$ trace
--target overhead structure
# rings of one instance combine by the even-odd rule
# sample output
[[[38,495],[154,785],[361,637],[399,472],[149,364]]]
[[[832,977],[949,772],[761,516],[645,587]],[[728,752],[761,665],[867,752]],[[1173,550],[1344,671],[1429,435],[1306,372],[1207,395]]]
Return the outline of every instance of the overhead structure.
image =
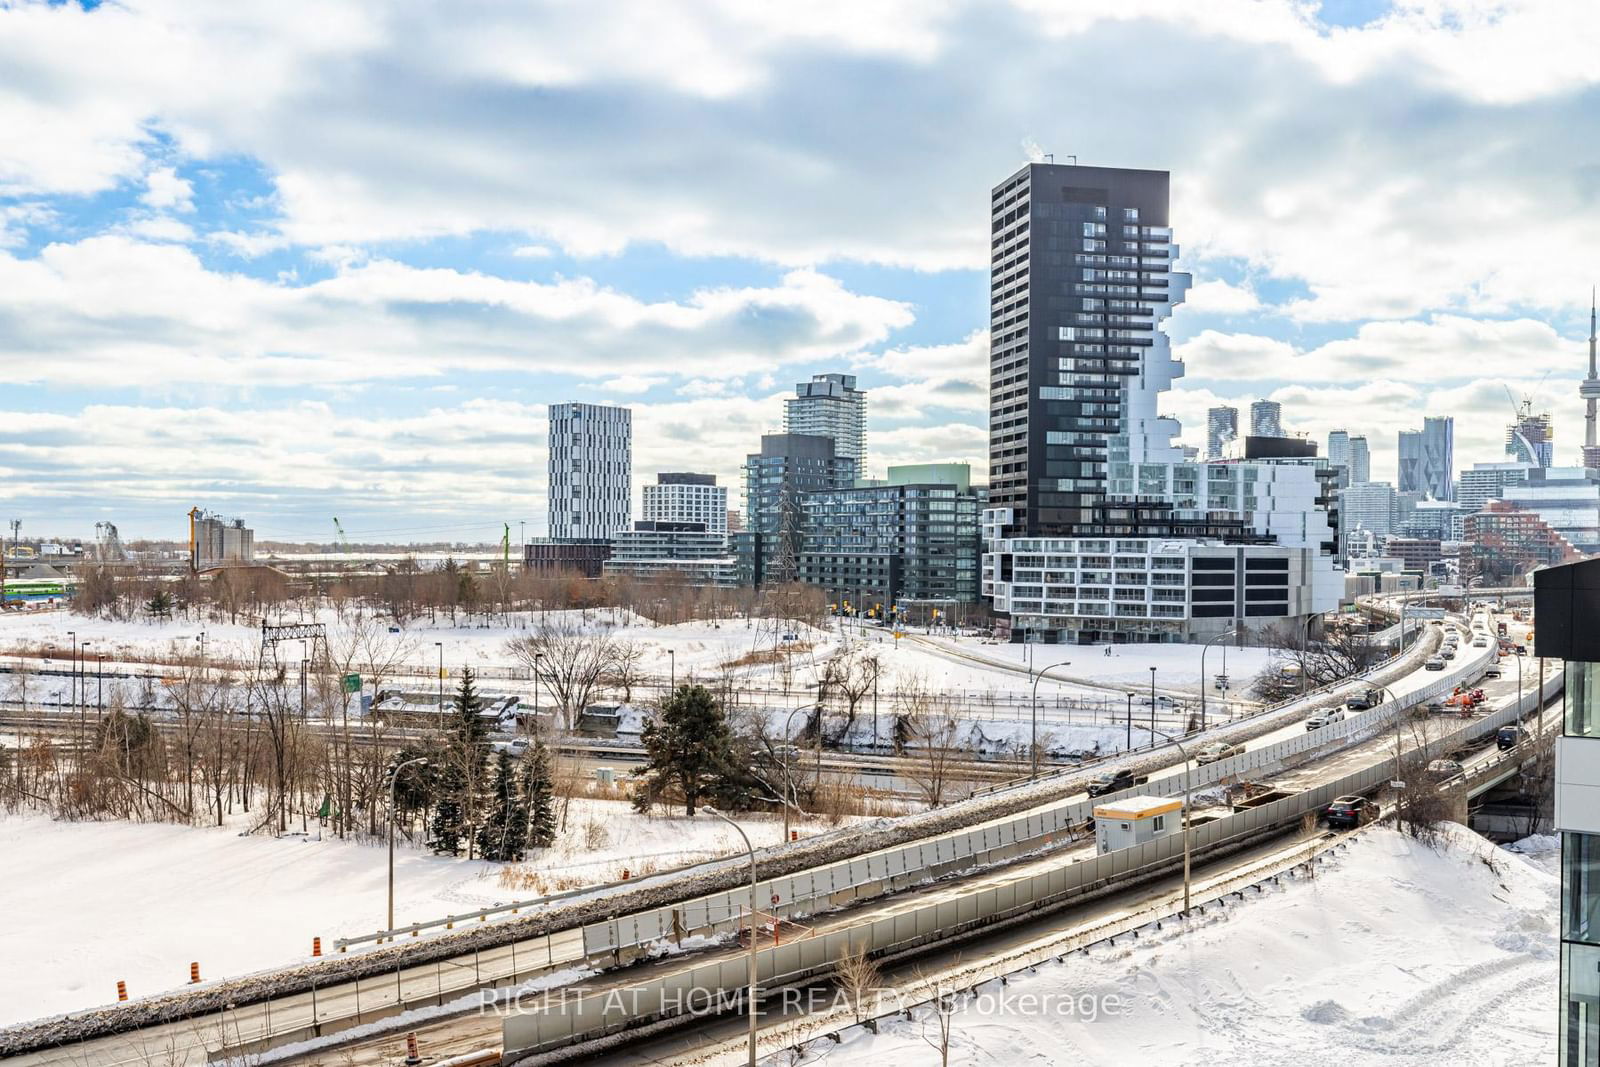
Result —
[[[1595,292],[1592,288],[1591,297],[1591,328],[1589,338],[1589,357],[1587,377],[1580,383],[1579,392],[1585,403],[1585,439],[1582,451],[1582,466],[1592,469],[1600,468],[1600,441],[1597,437],[1597,406],[1600,402],[1600,372],[1597,368],[1596,310]]]

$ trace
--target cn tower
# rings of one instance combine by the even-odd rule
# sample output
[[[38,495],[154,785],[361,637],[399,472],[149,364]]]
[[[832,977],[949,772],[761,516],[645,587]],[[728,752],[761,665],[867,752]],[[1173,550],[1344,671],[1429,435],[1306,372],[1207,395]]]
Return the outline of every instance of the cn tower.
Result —
[[[1597,371],[1596,343],[1596,313],[1595,294],[1592,288],[1591,299],[1591,327],[1589,339],[1589,356],[1588,375],[1580,385],[1580,397],[1586,402],[1585,439],[1582,455],[1584,468],[1600,468],[1600,443],[1597,439],[1597,404],[1600,400],[1600,375]]]

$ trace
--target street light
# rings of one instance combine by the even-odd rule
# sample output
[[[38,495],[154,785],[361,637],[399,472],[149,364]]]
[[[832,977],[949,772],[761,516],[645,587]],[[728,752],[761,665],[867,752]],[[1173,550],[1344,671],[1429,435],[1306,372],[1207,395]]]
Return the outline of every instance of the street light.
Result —
[[[442,642],[435,642],[438,653],[437,684],[438,719],[441,729],[444,721],[444,709],[443,686],[444,672]]]
[[[748,960],[748,994],[749,1000],[748,1067],[757,1067],[757,1006],[758,984],[756,923],[757,907],[757,874],[755,854],[747,834],[738,824],[711,806],[702,806],[702,810],[714,816],[735,829],[743,839],[749,855],[750,871],[750,942]]]
[[[1030,778],[1037,779],[1038,765],[1037,731],[1038,719],[1037,689],[1039,682],[1047,672],[1057,667],[1067,667],[1071,665],[1070,660],[1060,663],[1047,665],[1035,675],[1032,687],[1032,726],[1030,750],[1031,769]]]
[[[428,763],[428,757],[419,757],[397,765],[391,777],[391,798],[388,843],[388,930],[392,933],[395,927],[394,908],[394,890],[395,882],[394,863],[397,785],[401,772],[407,767],[415,765],[421,766]]]
[[[1149,668],[1151,676],[1151,732],[1155,733],[1156,712],[1157,708],[1156,697],[1156,675],[1157,667],[1153,665]]]
[[[106,655],[102,654],[97,654],[97,712],[103,714],[104,709],[103,696],[103,666]]]
[[[675,691],[675,650],[668,648],[669,664],[669,694]]]
[[[1206,653],[1214,642],[1236,635],[1238,630],[1234,629],[1217,635],[1206,642],[1202,648],[1201,663],[1200,694],[1200,728],[1203,732],[1206,727],[1206,701],[1207,679],[1205,668],[1205,661]]]
[[[1191,789],[1191,762],[1184,745],[1173,735],[1152,730],[1177,747],[1185,762],[1184,773],[1184,795],[1182,828],[1183,848],[1183,913],[1186,917],[1190,910],[1191,882],[1191,856],[1190,823]]]
[[[68,630],[69,646],[71,656],[69,670],[69,686],[72,704],[76,705],[77,701],[76,692],[76,653],[77,649],[76,632]]]
[[[1131,736],[1132,702],[1133,696],[1131,689],[1127,694],[1127,710],[1125,722],[1126,730],[1125,751],[1132,751]]]

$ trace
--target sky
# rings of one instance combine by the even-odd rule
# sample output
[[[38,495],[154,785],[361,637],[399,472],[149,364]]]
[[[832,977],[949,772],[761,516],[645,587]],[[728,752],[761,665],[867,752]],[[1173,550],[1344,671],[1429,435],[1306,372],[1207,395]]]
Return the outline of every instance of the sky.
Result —
[[[1589,0],[1206,0],[948,0],[409,2],[54,3],[0,0],[0,515],[35,535],[89,536],[106,519],[127,538],[183,536],[191,506],[244,517],[262,539],[331,540],[336,515],[354,540],[486,540],[545,532],[545,404],[576,400],[633,407],[635,491],[661,469],[715,472],[737,500],[741,459],[782,423],[782,398],[815,372],[845,371],[869,390],[869,471],[900,462],[986,461],[988,190],[1033,158],[1171,171],[1173,229],[1195,288],[1167,325],[1187,371],[1163,406],[1200,445],[1208,406],[1280,400],[1287,430],[1321,439],[1335,427],[1370,436],[1374,478],[1394,479],[1396,433],[1436,414],[1456,416],[1456,467],[1502,458],[1504,426],[1523,396],[1555,417],[1557,463],[1577,463],[1591,285],[1600,277],[1600,6]]]

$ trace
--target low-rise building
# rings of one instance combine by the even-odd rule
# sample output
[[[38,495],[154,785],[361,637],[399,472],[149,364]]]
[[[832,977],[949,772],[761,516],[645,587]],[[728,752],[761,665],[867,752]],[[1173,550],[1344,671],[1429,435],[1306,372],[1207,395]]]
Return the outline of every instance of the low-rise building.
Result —
[[[723,534],[709,530],[704,523],[642,520],[634,523],[633,528],[616,532],[611,541],[611,555],[603,564],[604,574],[648,578],[672,574],[681,576],[689,585],[733,586],[737,580],[736,560]]]

